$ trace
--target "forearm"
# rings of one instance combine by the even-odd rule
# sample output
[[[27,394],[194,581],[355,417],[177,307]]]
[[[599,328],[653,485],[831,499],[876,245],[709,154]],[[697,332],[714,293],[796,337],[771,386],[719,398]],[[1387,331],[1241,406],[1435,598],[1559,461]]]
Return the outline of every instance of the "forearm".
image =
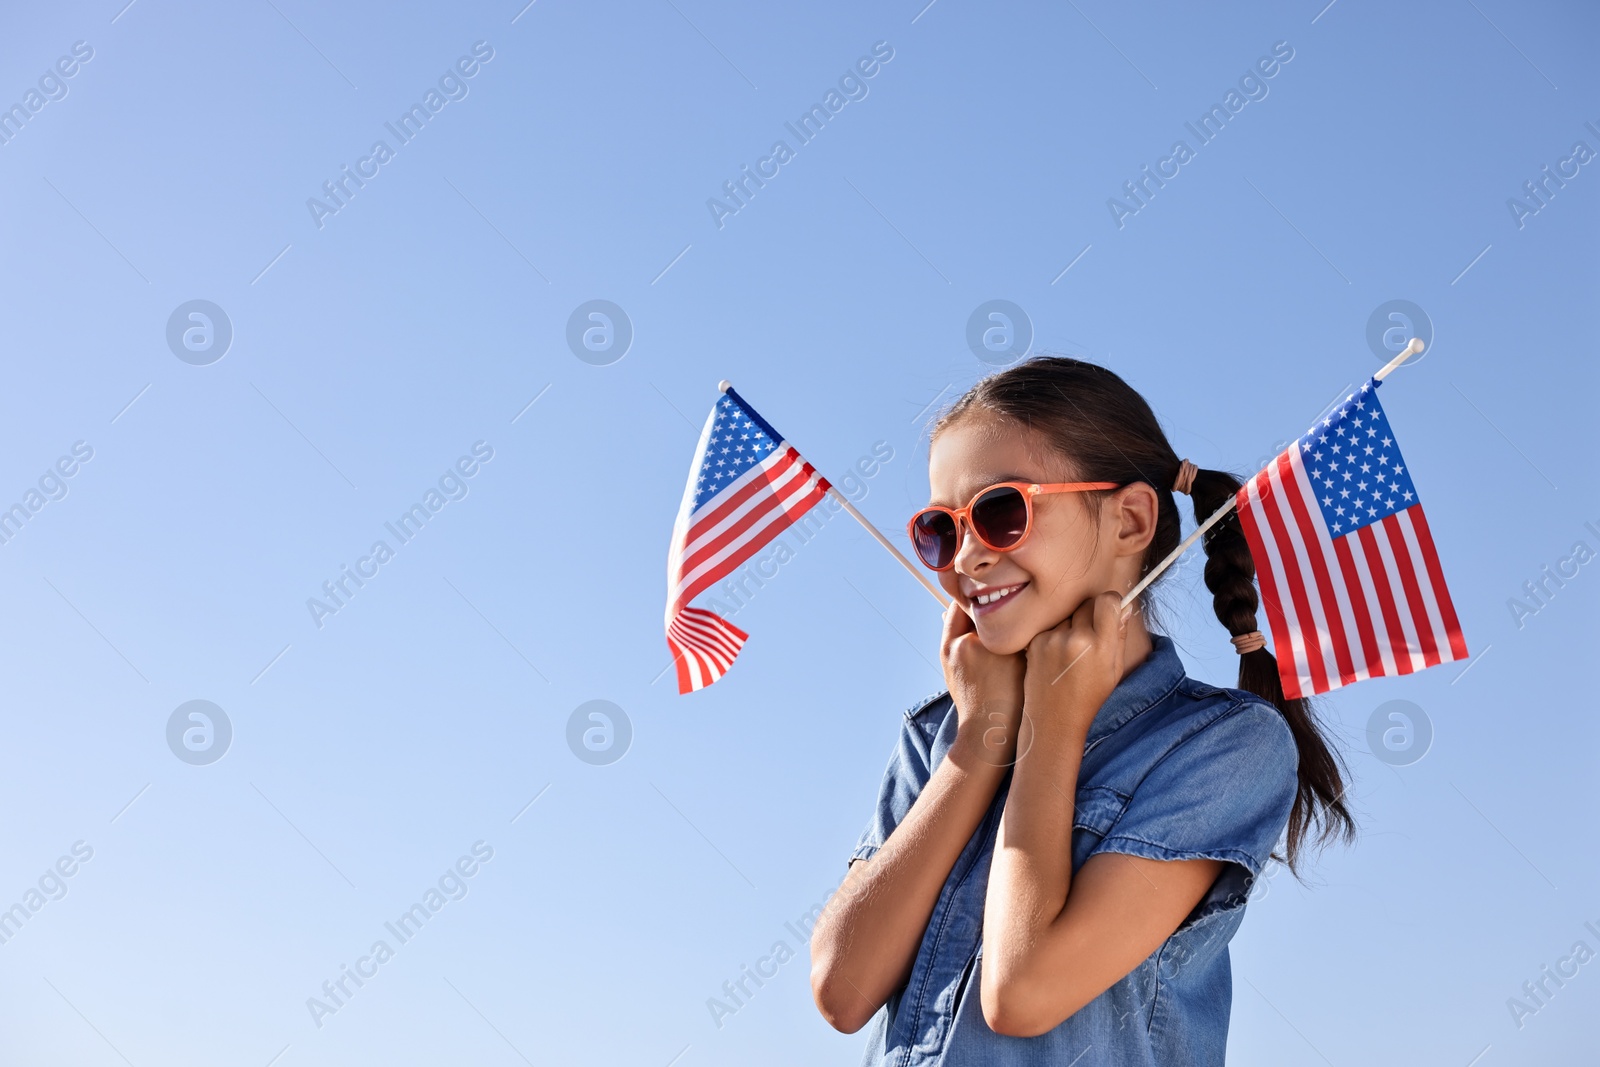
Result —
[[[1087,727],[1073,730],[1038,730],[1038,739],[1016,769],[1000,823],[985,905],[984,928],[985,957],[980,990],[984,1017],[993,1030],[1013,1036],[1033,1036],[1052,1029],[1132,970],[1174,932],[1221,872],[1220,860],[1159,861],[1112,852],[1092,856],[1074,873],[1071,850],[1074,804]],[[1086,715],[1067,720],[1088,722]]]
[[[985,961],[984,986],[995,990],[1024,991],[1035,986],[1047,944],[1062,925],[1072,884],[1071,847],[1076,788],[1090,715],[1062,715],[1052,708],[1047,714],[1033,713],[1034,742],[1016,767],[999,828],[987,892],[984,923]]]
[[[869,861],[855,863],[818,922],[812,937],[812,984],[817,1006],[831,1025],[845,1032],[855,1032],[906,981],[924,932],[947,876],[991,803],[1005,770],[984,760],[975,748],[959,739],[939,765],[902,822]]]
[[[1088,857],[1077,871],[1072,870],[1074,803],[1089,727],[1124,675],[1130,635],[1120,593],[1110,589],[1085,602],[1067,621],[1033,639],[1028,646],[1023,708],[1036,737],[1016,768],[999,828],[985,904],[984,927],[985,958],[979,994],[985,1020],[996,1032],[1020,1038],[1051,1030],[1133,970],[1175,932],[1219,875],[1222,861],[1210,859],[1157,860],[1106,850]]]

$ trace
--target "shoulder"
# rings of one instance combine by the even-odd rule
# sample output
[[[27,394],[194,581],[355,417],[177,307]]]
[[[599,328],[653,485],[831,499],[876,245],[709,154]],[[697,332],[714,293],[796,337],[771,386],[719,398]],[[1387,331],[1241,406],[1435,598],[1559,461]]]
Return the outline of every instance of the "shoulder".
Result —
[[[1294,737],[1281,711],[1264,697],[1244,690],[1207,685],[1186,676],[1179,685],[1176,696],[1185,740],[1219,741],[1248,739],[1265,748],[1293,752],[1295,748]]]
[[[955,719],[955,703],[946,689],[929,694],[908,707],[901,719],[901,733],[914,737],[930,769],[934,762],[934,750],[948,722],[954,727]]]
[[[1209,858],[1236,862],[1253,875],[1262,870],[1289,817],[1298,784],[1298,752],[1287,723],[1274,705],[1251,693],[1205,685],[1185,677],[1142,726],[1143,734],[1120,754],[1107,776],[1129,797],[1125,809],[1096,850],[1126,852],[1162,860]]]
[[[900,721],[898,733],[881,782],[877,804],[871,821],[859,840],[851,859],[864,859],[873,854],[906,815],[930,778],[945,746],[940,743],[940,736],[948,724],[954,726],[953,703],[947,693],[942,692],[921,698],[904,711]]]
[[[894,750],[891,754],[887,774],[888,779],[903,778],[920,784],[930,776],[942,748],[941,737],[954,728],[956,721],[953,702],[946,691],[921,697],[906,708],[900,716]]]
[[[948,691],[940,691],[920,698],[904,711],[904,717],[910,721],[937,725],[954,707]]]
[[[1284,715],[1268,700],[1247,691],[1209,685],[1185,676],[1168,696],[1145,717],[1138,741],[1130,745],[1124,770],[1139,779],[1175,772],[1221,782],[1235,775],[1249,775],[1237,784],[1250,786],[1250,791],[1271,794],[1293,792],[1298,778],[1298,748]]]
[[[1229,700],[1228,723],[1226,729],[1253,737],[1259,744],[1290,756],[1293,764],[1298,763],[1298,748],[1289,724],[1282,711],[1265,698],[1251,692],[1234,689],[1225,689],[1221,691]]]
[[[1188,707],[1175,745],[1166,759],[1199,778],[1207,778],[1268,808],[1289,804],[1298,789],[1299,751],[1292,732],[1282,712],[1267,699],[1248,691],[1207,685],[1186,677],[1179,688]]]

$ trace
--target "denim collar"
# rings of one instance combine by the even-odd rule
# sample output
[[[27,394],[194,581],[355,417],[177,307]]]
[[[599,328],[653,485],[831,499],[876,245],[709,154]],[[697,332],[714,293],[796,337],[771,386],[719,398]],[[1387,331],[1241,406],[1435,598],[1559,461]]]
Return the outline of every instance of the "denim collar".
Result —
[[[1164,635],[1151,633],[1152,649],[1145,659],[1131,670],[1118,684],[1097,713],[1091,724],[1086,740],[1087,745],[1093,745],[1166,697],[1175,689],[1184,677],[1184,668],[1172,640]]]

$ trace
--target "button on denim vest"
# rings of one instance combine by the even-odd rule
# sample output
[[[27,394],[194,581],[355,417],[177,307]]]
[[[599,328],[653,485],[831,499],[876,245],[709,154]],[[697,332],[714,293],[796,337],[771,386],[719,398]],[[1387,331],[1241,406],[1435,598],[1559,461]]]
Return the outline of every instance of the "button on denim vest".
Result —
[[[1135,969],[1051,1031],[1029,1039],[998,1035],[986,1025],[980,1005],[983,909],[996,833],[1010,784],[1009,774],[947,877],[921,941],[907,984],[882,1007],[870,1024],[863,1067],[1017,1067],[1046,1064],[1079,1067],[1203,1067],[1224,1062],[1232,983],[1227,945],[1242,919],[1252,880],[1261,873],[1286,825],[1296,791],[1298,754],[1286,722],[1275,707],[1253,694],[1205,685],[1188,678],[1170,638],[1152,634],[1153,651],[1118,684],[1092,722],[1079,775],[1070,847],[1074,872],[1096,853],[1113,852],[1159,860],[1209,858],[1226,862],[1216,883],[1174,934]],[[850,859],[870,858],[901,822],[956,738],[957,714],[947,692],[908,709],[881,786],[875,811]]]

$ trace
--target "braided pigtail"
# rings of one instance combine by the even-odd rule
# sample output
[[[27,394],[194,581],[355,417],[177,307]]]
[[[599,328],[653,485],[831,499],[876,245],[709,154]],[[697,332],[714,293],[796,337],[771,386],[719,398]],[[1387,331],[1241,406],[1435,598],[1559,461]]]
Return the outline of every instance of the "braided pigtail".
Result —
[[[1213,595],[1214,612],[1241,648],[1238,687],[1271,701],[1285,717],[1299,752],[1298,785],[1287,833],[1287,863],[1295,869],[1307,838],[1320,845],[1335,840],[1351,841],[1355,835],[1355,822],[1343,800],[1345,769],[1336,751],[1326,742],[1315,711],[1307,699],[1286,699],[1273,653],[1265,648],[1258,633],[1254,562],[1235,510],[1221,520],[1202,538],[1206,557],[1203,580]],[[1238,491],[1242,483],[1228,472],[1200,469],[1193,473],[1190,491],[1197,521],[1204,521]]]

